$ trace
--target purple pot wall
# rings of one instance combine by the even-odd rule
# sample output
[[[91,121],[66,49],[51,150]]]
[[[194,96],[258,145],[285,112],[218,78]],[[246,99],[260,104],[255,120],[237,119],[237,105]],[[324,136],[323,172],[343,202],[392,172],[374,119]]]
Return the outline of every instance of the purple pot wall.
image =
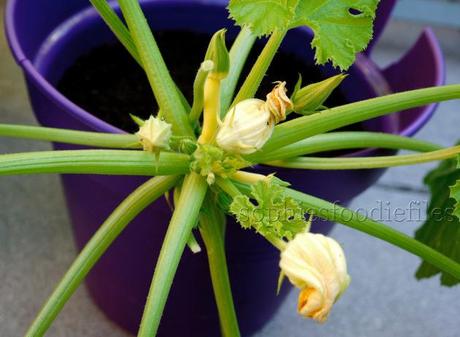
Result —
[[[59,94],[53,86],[74,59],[102,42],[114,41],[113,36],[92,9],[83,10],[88,4],[86,0],[17,0],[8,2],[6,17],[7,36],[15,58],[24,71],[33,108],[39,122],[46,126],[105,132],[122,132],[116,128],[94,117]],[[145,210],[114,243],[87,278],[87,286],[94,300],[107,316],[129,331],[136,332],[155,264],[170,215],[168,206],[163,198]],[[287,294],[288,287],[284,288],[279,296],[275,296],[278,273],[278,254],[270,245],[249,231],[244,231],[230,219],[226,241],[230,273],[235,302],[243,336],[248,336],[261,327],[275,312]],[[219,336],[218,320],[209,275],[205,253],[194,255],[186,250],[178,271],[167,305],[158,336],[210,337]],[[67,202],[74,229],[77,244],[80,250],[118,203],[146,179],[137,177],[120,177],[67,175],[62,177]],[[435,38],[426,32],[415,48],[420,61],[434,71],[428,77],[415,81],[398,82],[398,62],[383,73],[367,56],[361,55],[341,88],[350,102],[411,87],[442,84],[443,66]],[[154,29],[185,28],[200,32],[211,32],[228,26],[230,35],[236,35],[236,29],[228,19],[222,1],[150,0],[143,4]],[[345,204],[372,184],[382,174],[383,170],[347,171],[317,171],[277,170],[280,178],[290,181],[295,188],[334,201],[339,201]],[[367,122],[365,127],[370,130],[398,133],[412,134],[426,122],[435,106],[420,109]],[[290,32],[282,48],[297,53],[310,63],[313,59],[308,43],[312,36],[307,29],[298,29]],[[327,233],[333,224],[325,222],[316,222],[313,230]],[[406,79],[410,78],[412,66],[404,65]],[[55,143],[55,149],[68,149],[72,146]],[[260,167],[262,173],[271,173],[274,168]],[[393,1],[388,0],[381,3],[391,3],[385,11],[390,11]],[[322,67],[326,74],[332,73],[333,69]],[[366,154],[377,154],[376,150],[367,150]],[[382,26],[386,20],[382,15]],[[38,13],[48,13],[45,17]]]

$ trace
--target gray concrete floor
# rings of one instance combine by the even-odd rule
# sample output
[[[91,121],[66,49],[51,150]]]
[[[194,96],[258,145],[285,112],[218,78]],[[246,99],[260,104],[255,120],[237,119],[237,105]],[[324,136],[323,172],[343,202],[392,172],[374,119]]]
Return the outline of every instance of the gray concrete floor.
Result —
[[[419,259],[385,243],[340,225],[331,233],[343,246],[347,256],[352,282],[350,288],[335,307],[327,324],[319,325],[302,319],[295,314],[297,292],[293,292],[273,319],[257,336],[354,336],[383,336],[452,337],[459,336],[460,286],[452,289],[440,287],[438,279],[416,282],[413,275],[419,263]],[[57,176],[1,177],[0,185],[0,337],[21,336],[46,298],[75,256],[69,221],[64,204],[62,191]],[[361,207],[368,210],[378,206],[379,201],[390,202],[392,209],[408,207],[412,201],[420,201],[422,215],[428,196],[420,181],[431,164],[389,170],[376,185],[354,200],[351,208]],[[47,336],[100,336],[125,337],[130,336],[108,320],[90,300],[84,287],[80,287],[51,328]],[[0,39],[0,123],[36,124],[27,97],[20,71],[11,58],[2,32]],[[432,121],[417,137],[448,145],[458,140],[458,126],[460,122],[460,101],[442,104]],[[381,64],[395,59],[411,44],[420,28],[394,22],[374,55]],[[448,83],[460,83],[460,33],[438,29],[448,52]],[[0,153],[50,149],[48,144],[2,138],[0,142]],[[388,224],[411,235],[421,221],[403,222],[392,219]]]

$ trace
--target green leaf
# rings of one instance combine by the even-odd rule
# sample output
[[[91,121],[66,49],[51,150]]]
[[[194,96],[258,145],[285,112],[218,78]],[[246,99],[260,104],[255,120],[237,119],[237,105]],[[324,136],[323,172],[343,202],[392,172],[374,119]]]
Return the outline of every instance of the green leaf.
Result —
[[[287,29],[295,15],[295,10],[300,0],[231,0],[228,7],[231,18],[235,20],[240,26],[248,26],[255,35],[260,36],[271,34],[276,29],[282,30]]]
[[[318,64],[324,64],[329,61],[335,66],[345,69],[349,68],[354,61],[356,53],[365,49],[373,35],[373,22],[379,0],[262,0],[231,0],[229,6],[230,16],[241,26],[248,25],[255,34],[259,36],[269,34],[276,30],[284,30],[301,26],[309,26],[313,31],[315,35],[311,46],[317,50],[315,56]]]
[[[456,201],[454,205],[453,214],[454,215],[459,219],[460,219],[460,180],[459,181],[458,179],[454,185],[450,187],[450,197],[454,199]],[[460,156],[458,160],[457,168],[459,168],[460,160]]]
[[[258,182],[251,186],[251,194],[257,203],[255,206],[246,195],[240,195],[234,198],[229,211],[236,217],[238,221],[244,229],[248,229],[252,228],[264,236],[273,236],[290,240],[298,233],[305,231],[309,224],[304,217],[304,211],[299,203],[292,198],[284,195],[285,188],[273,182],[273,177],[268,177],[266,180]]]
[[[318,64],[324,64],[329,61],[335,66],[345,69],[349,68],[355,60],[355,54],[365,49],[373,35],[373,21],[379,0],[301,0],[296,10],[296,15],[290,27],[305,26],[309,26],[313,31],[315,35],[311,45],[317,50],[315,56]]]
[[[460,263],[460,226],[458,202],[460,199],[460,170],[456,159],[449,159],[440,163],[438,167],[429,173],[425,178],[425,184],[429,186],[431,194],[431,200],[428,207],[427,214],[427,219],[423,226],[416,231],[415,238],[454,260]],[[423,261],[416,273],[417,279],[428,278],[437,275],[441,271],[436,267],[424,261]],[[446,273],[441,272],[441,284],[447,286],[452,286],[460,282],[459,280]]]

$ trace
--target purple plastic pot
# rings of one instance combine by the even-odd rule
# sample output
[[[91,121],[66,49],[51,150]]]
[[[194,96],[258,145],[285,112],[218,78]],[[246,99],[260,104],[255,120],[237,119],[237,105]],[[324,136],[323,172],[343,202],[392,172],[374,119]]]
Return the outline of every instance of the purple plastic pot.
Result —
[[[62,96],[54,86],[67,67],[79,56],[104,42],[114,41],[114,37],[85,0],[9,0],[6,12],[6,32],[14,56],[24,72],[33,108],[39,122],[46,126],[105,132],[117,132],[121,131],[86,112]],[[145,210],[122,234],[90,273],[86,283],[93,299],[106,315],[127,330],[135,332],[138,326],[151,277],[171,212],[163,198]],[[249,231],[244,231],[230,220],[226,240],[230,273],[235,302],[243,336],[249,336],[270,319],[285,297],[289,287],[284,288],[279,296],[275,296],[278,273],[278,253],[268,243]],[[365,54],[359,56],[341,90],[349,101],[371,97],[411,88],[442,84],[444,68],[438,45],[432,33],[427,29],[408,55],[382,72]],[[193,255],[186,249],[175,279],[160,328],[159,336],[188,336],[213,337],[219,335],[218,319],[209,276],[205,253]],[[62,180],[78,247],[82,248],[98,227],[123,198],[146,179],[138,177],[120,177],[65,175]],[[144,8],[154,29],[188,29],[193,31],[211,33],[223,27],[229,28],[229,34],[234,36],[237,30],[228,19],[224,1],[151,0],[144,2]],[[382,174],[383,170],[317,172],[319,171],[278,170],[278,176],[291,182],[293,186],[308,193],[345,204],[372,184]],[[413,135],[427,120],[436,106],[432,105],[366,122],[365,127],[371,130]],[[314,62],[309,46],[311,34],[307,29],[298,29],[290,32],[282,48],[303,57],[308,62]],[[395,1],[382,1],[377,27],[376,36],[380,34]],[[314,230],[325,233],[333,226],[326,222],[314,223]],[[349,155],[378,154],[374,149]],[[56,149],[75,148],[64,144],[54,144]],[[265,173],[272,172],[273,168],[262,167],[258,169]],[[323,66],[324,73],[330,74],[334,70]],[[415,71],[422,66],[423,72]]]

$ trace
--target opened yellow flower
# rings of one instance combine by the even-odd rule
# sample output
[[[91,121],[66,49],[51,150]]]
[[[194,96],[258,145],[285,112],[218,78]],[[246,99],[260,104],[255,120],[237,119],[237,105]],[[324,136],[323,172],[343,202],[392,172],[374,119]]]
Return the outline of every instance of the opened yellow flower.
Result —
[[[281,254],[280,267],[283,272],[288,278],[292,284],[301,289],[298,301],[298,311],[302,316],[311,318],[319,322],[325,322],[333,305],[336,301],[349,285],[350,278],[347,272],[346,260],[342,249],[338,243],[334,240],[321,234],[305,233],[298,235],[291,241],[287,244],[286,248]]]

